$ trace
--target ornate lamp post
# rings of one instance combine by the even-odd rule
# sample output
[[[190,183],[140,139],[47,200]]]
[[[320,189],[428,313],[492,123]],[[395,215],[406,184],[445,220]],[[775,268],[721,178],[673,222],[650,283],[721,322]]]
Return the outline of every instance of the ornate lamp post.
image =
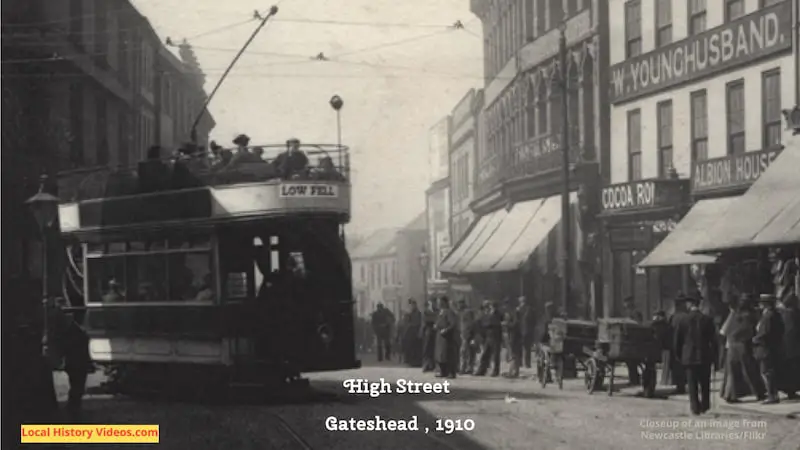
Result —
[[[39,227],[42,241],[42,303],[44,318],[42,348],[43,354],[46,354],[47,336],[47,323],[49,299],[48,280],[48,230],[53,224],[58,214],[58,198],[46,192],[45,191],[45,184],[48,176],[44,175],[40,179],[40,185],[38,193],[31,197],[25,202],[32,212]]]
[[[343,102],[342,98],[338,95],[333,95],[329,102],[330,106],[334,109],[336,113],[337,125],[337,148],[339,163],[340,170],[342,170],[342,157],[341,134],[341,109],[343,106]],[[345,174],[349,177],[349,173]]]
[[[420,265],[422,269],[423,275],[423,290],[424,300],[427,301],[428,295],[428,279],[427,281],[428,273],[428,268],[430,257],[427,251],[425,246],[423,245],[420,252],[418,256]]]

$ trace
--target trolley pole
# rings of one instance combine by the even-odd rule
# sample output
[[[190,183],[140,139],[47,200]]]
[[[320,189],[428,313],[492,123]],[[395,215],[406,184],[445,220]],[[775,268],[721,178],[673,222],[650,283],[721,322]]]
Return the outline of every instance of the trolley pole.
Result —
[[[562,162],[562,200],[561,204],[562,214],[562,249],[563,253],[562,302],[563,311],[567,313],[570,297],[571,279],[570,220],[570,163],[569,152],[570,146],[569,137],[570,133],[569,114],[569,103],[568,98],[570,85],[567,64],[567,53],[565,27],[563,23],[560,28],[559,49],[559,65],[561,81],[562,136],[561,140]]]
[[[263,18],[258,26],[251,35],[226,69],[212,91],[206,99],[192,125],[190,132],[190,139],[193,144],[197,144],[197,128],[199,123],[207,111],[209,105],[214,96],[221,86],[230,72],[251,43],[270,19],[278,13],[278,6],[272,6],[267,15]]]

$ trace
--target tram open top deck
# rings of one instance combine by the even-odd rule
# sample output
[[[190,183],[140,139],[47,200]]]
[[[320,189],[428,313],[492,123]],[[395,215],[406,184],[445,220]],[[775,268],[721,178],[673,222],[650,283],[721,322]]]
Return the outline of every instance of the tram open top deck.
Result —
[[[281,173],[274,161],[286,148],[282,145],[248,146],[246,152],[239,150],[222,150],[231,159],[225,164],[217,164],[206,154],[143,161],[134,167],[99,168],[59,173],[59,219],[62,234],[98,234],[136,229],[176,227],[303,215],[334,218],[340,223],[349,223],[351,198],[349,178],[350,171],[348,147],[323,144],[304,144],[299,148],[307,157],[309,164],[306,170],[290,174]]]

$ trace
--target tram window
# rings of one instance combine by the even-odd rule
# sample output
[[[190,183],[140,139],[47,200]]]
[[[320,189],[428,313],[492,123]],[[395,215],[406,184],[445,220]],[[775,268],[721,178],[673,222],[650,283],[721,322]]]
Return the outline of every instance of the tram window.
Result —
[[[211,259],[209,254],[203,253],[174,253],[169,255],[169,283],[170,299],[192,301],[211,300],[210,296],[213,292],[214,285],[211,270]]]
[[[166,249],[166,241],[164,240],[151,240],[153,241],[148,241],[146,244],[146,250],[153,251],[162,250]]]
[[[277,245],[279,244],[279,240],[278,236],[270,236],[270,245]]]
[[[190,236],[183,238],[174,238],[168,240],[168,247],[171,249],[210,249],[211,245],[210,238],[206,236]]]
[[[125,266],[126,262],[124,256],[113,256],[111,257],[96,257],[88,258],[89,288],[89,302],[106,302],[110,303],[127,301],[126,289],[127,285]],[[110,283],[113,279],[114,283]]]
[[[306,274],[306,267],[304,258],[302,252],[291,252],[288,261],[287,268],[291,270],[296,276],[304,277]]]
[[[104,243],[88,243],[87,246],[87,253],[105,253],[105,249],[106,247]]]
[[[108,249],[107,250],[108,253],[124,253],[126,250],[126,246],[127,248],[126,242],[112,242],[107,244]]]
[[[129,251],[141,252],[146,250],[147,246],[147,244],[143,241],[133,241],[129,242]]]
[[[128,291],[129,301],[136,302],[159,302],[171,300],[168,296],[167,287],[167,255],[163,254],[148,255],[143,255],[127,256],[128,278]]]

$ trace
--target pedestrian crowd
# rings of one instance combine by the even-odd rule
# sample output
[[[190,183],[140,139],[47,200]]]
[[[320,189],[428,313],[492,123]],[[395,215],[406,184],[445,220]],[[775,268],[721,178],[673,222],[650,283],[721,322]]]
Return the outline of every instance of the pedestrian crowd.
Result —
[[[458,374],[465,375],[485,376],[491,370],[490,375],[496,377],[500,375],[502,352],[506,351],[506,361],[511,364],[509,370],[502,375],[511,378],[519,377],[521,366],[531,368],[531,354],[538,334],[540,339],[546,337],[546,323],[537,323],[533,308],[525,297],[520,297],[516,304],[509,300],[502,302],[484,301],[479,309],[473,309],[463,299],[453,304],[446,295],[426,301],[422,311],[414,299],[408,299],[408,309],[399,321],[382,304],[378,304],[371,318],[372,330],[376,339],[378,361],[391,359],[392,343],[400,347],[397,358],[411,367],[421,367],[424,372],[436,372],[437,377],[455,378]]]
[[[758,296],[743,295],[729,307],[729,313],[720,326],[700,308],[700,299],[679,295],[675,300],[674,312],[669,316],[663,311],[657,311],[651,322],[654,335],[661,348],[661,385],[674,386],[674,394],[688,394],[692,414],[701,414],[710,410],[712,375],[720,369],[723,375],[720,395],[727,403],[738,403],[746,396],[753,396],[766,405],[780,403],[779,392],[784,392],[788,399],[797,399],[800,388],[800,314],[797,297],[793,294],[778,300],[773,294]],[[548,342],[547,327],[553,317],[552,304],[548,303],[541,317],[535,317],[534,309],[524,296],[517,303],[484,301],[479,310],[471,309],[463,299],[454,307],[446,296],[427,301],[423,311],[412,298],[402,318],[397,321],[391,312],[380,303],[371,318],[371,330],[376,338],[379,361],[392,359],[392,344],[400,347],[398,359],[411,367],[421,367],[424,372],[436,371],[436,377],[454,378],[459,374],[499,376],[503,349],[510,369],[502,375],[511,378],[519,377],[522,365],[530,369],[534,344]],[[641,314],[635,310],[633,299],[625,299],[626,316],[637,322],[643,322]],[[628,364],[629,382],[637,386],[641,380],[637,364]]]

